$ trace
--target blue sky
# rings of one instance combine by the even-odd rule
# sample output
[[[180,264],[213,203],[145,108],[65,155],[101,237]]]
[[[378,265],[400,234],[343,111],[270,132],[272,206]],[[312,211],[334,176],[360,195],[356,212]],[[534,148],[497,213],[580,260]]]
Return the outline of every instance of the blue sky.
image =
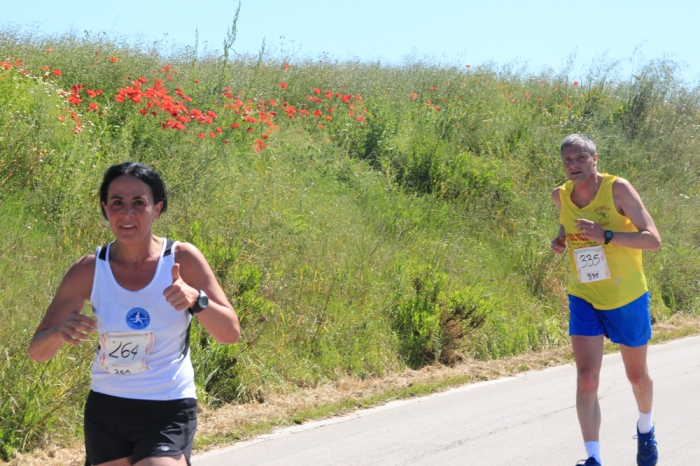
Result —
[[[267,49],[275,53],[293,53],[297,57],[319,57],[325,53],[332,59],[355,58],[397,63],[412,55],[419,58],[431,57],[444,63],[477,65],[485,63],[525,65],[533,72],[544,68],[563,69],[568,58],[575,57],[573,78],[579,77],[596,59],[621,60],[622,75],[631,73],[636,63],[667,57],[684,64],[681,76],[696,83],[700,80],[700,28],[696,23],[700,15],[700,0],[667,0],[663,2],[647,0],[588,0],[584,2],[566,2],[558,0],[503,1],[443,0],[417,1],[382,0],[326,1],[300,0],[243,0],[234,50],[240,53],[258,53],[265,39]],[[169,44],[194,45],[197,30],[200,48],[220,49],[238,2],[230,0],[116,2],[100,0],[73,0],[69,2],[54,0],[0,0],[0,25],[34,26],[46,34],[59,34],[68,30],[115,33],[134,39],[139,35],[146,41],[165,39]]]

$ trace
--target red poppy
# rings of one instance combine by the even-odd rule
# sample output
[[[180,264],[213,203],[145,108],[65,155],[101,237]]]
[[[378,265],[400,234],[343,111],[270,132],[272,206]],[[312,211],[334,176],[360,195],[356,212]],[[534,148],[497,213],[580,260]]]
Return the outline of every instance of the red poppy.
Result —
[[[46,53],[52,53],[53,51],[53,49],[52,48],[48,48],[47,50],[46,48]]]
[[[200,132],[197,136],[198,138],[203,139],[205,138],[205,134],[202,132]]]
[[[86,91],[91,98],[95,98],[97,95],[98,94],[94,91],[90,89],[86,90]]]
[[[110,56],[109,58],[113,63],[117,63],[119,59],[114,56]]]
[[[525,95],[526,99],[530,99],[530,97],[531,97],[529,93],[525,93]]]
[[[62,75],[62,72],[60,70],[56,69],[54,70],[53,71],[53,75],[57,77]]]
[[[572,104],[570,103],[566,105],[568,106],[566,107],[571,108],[572,106]]]
[[[97,104],[93,102],[94,103],[90,103],[88,107],[88,111],[92,111],[97,112],[98,108],[98,106]]]
[[[223,132],[222,128],[218,127],[214,129],[216,130],[215,131],[220,134]]]
[[[214,132],[210,132],[209,135],[210,138],[215,138],[216,136],[216,134]]]
[[[263,134],[262,137],[264,139],[268,139],[268,135],[267,134]]]
[[[240,127],[240,123],[236,122],[238,123],[235,123],[230,126],[232,128],[230,129],[235,129],[239,127]]]
[[[510,102],[510,103],[514,103],[517,101],[515,99],[511,99]]]
[[[285,63],[283,66],[283,70],[285,71],[289,69],[290,67],[290,65]]]
[[[228,144],[229,143],[229,139],[228,141],[227,139],[223,141],[225,143],[223,144]]]
[[[320,88],[316,87],[313,89],[316,94],[319,95],[321,94],[321,92]]]
[[[331,99],[333,95],[333,92],[330,90],[328,90],[325,95],[326,100],[327,99]]]
[[[250,126],[247,130],[247,132],[252,132],[255,130],[251,127]]]
[[[578,81],[574,81],[573,84],[573,86],[578,86],[579,84],[579,82]]]
[[[322,111],[318,110],[315,110],[313,113],[313,114],[315,118],[319,118],[322,114]]]
[[[416,100],[418,98],[418,94],[414,92],[411,97],[412,100]]]
[[[328,115],[328,117],[327,115],[325,119],[326,121],[330,121],[332,120],[332,116]]]
[[[283,89],[287,89],[288,87],[286,83],[284,82],[280,82],[280,87]]]
[[[361,122],[365,121],[365,118],[362,116],[358,116],[357,119],[357,121]]]
[[[317,125],[319,129],[323,129],[325,127],[321,124],[319,124]]]
[[[470,69],[470,65],[468,63],[466,66],[466,69]]]
[[[438,89],[435,87],[430,87],[430,91],[435,91]]]

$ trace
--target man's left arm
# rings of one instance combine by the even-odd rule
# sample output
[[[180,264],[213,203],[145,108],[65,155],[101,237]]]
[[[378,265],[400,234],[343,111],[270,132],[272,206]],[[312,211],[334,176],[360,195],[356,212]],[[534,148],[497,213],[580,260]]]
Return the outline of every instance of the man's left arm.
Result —
[[[610,243],[626,247],[645,250],[659,250],[661,245],[661,239],[652,218],[646,209],[639,195],[630,183],[622,178],[618,178],[613,185],[613,197],[616,209],[623,215],[629,218],[633,225],[637,228],[638,232],[613,232],[613,236]]]

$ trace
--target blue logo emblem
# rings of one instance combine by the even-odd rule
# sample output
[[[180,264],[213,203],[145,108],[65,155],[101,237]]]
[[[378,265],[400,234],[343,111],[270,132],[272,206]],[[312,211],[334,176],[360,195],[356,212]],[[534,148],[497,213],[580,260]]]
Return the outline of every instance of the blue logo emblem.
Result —
[[[126,324],[133,329],[140,330],[145,328],[149,325],[150,321],[150,316],[146,310],[141,308],[133,308],[127,313],[126,318]]]

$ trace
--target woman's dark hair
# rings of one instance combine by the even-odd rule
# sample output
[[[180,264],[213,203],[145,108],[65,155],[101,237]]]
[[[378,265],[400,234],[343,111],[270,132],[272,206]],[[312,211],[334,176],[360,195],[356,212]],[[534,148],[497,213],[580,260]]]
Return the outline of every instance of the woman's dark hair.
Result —
[[[124,163],[113,165],[106,170],[100,189],[100,204],[104,218],[107,219],[106,213],[101,203],[107,203],[108,191],[110,185],[112,181],[121,176],[128,176],[135,177],[149,186],[152,192],[155,204],[162,201],[163,205],[161,210],[161,214],[166,212],[167,208],[167,196],[164,182],[158,174],[151,168],[145,165],[134,162],[124,162]]]

